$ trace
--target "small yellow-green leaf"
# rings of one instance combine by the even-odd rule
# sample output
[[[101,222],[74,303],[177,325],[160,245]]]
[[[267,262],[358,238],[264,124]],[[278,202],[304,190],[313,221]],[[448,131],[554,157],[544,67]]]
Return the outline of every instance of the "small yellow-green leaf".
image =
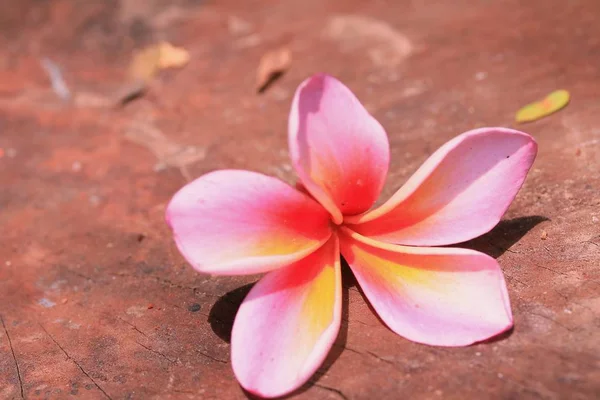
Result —
[[[565,107],[568,103],[570,99],[570,95],[568,91],[564,90],[558,90],[551,93],[542,100],[526,105],[517,112],[515,117],[516,121],[521,123],[534,121],[549,115]]]

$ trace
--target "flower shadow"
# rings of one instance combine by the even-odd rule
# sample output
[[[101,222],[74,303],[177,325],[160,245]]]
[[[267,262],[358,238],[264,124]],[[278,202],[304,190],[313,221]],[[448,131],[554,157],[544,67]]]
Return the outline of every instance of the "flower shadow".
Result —
[[[247,295],[255,283],[250,283],[233,290],[220,297],[214,304],[209,313],[208,320],[214,333],[220,338],[227,343],[231,343],[231,333],[235,316],[243,300]]]
[[[507,251],[512,252],[514,251],[509,249],[520,240],[523,236],[540,223],[550,219],[546,217],[537,215],[533,215],[505,220],[500,221],[491,231],[479,237],[463,243],[452,245],[446,247],[457,247],[473,249],[487,254],[497,259]]]

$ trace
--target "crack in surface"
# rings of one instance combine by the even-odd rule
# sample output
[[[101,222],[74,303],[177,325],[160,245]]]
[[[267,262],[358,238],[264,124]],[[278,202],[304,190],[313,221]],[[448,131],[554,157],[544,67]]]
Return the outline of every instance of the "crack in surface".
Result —
[[[345,346],[340,346],[343,348],[341,349],[347,350],[353,353],[361,355],[365,355],[363,353],[359,351],[349,347]]]
[[[80,370],[96,387],[107,399],[112,400],[112,399],[99,385],[85,370],[74,358],[69,355],[66,351],[54,338],[43,326],[44,325],[38,324],[41,328],[46,334],[59,348],[63,352],[67,358],[73,362]]]
[[[390,360],[385,359],[375,353],[368,351],[362,352],[353,348],[348,347],[344,347],[344,349],[356,354],[363,356],[367,356],[367,355],[375,358],[381,361],[394,366],[398,367],[400,366],[396,363]]]
[[[15,365],[19,382],[20,390],[20,394],[22,399],[25,399],[24,392],[23,382],[20,370],[19,364],[18,364],[14,350],[10,336],[5,324],[3,317],[0,314],[0,322],[1,322],[5,332],[13,358]]]
[[[506,277],[509,282],[514,281],[526,287],[529,287],[529,285],[516,278],[513,276],[509,275],[505,272],[504,271],[504,276]]]
[[[348,398],[341,390],[331,387],[320,384],[316,382],[311,382],[314,386],[331,392],[336,394],[341,398],[345,400],[348,400]]]
[[[175,365],[176,361],[171,359],[164,354],[147,346],[146,346],[139,342],[135,341],[135,343],[136,343],[147,350],[162,357],[171,363]]]
[[[149,338],[149,336],[138,328],[137,327],[137,326],[124,319],[120,317],[117,317],[117,318],[133,328],[133,329],[147,338]]]
[[[554,270],[550,268],[535,264],[534,264],[536,267],[547,270],[556,274],[560,275],[567,276],[567,274],[559,271]]]
[[[197,350],[197,352],[207,358],[215,361],[220,363],[227,364],[228,364],[228,362],[211,356],[199,350]]]
[[[366,323],[362,321],[357,319],[353,319],[352,322],[356,322],[362,325],[369,327],[375,327],[375,325],[371,325]],[[350,319],[348,319],[342,318],[342,322],[344,322],[348,324],[350,323]]]
[[[396,367],[398,366],[397,364],[390,360],[385,359],[378,355],[370,351],[366,351],[366,353],[379,360],[383,362],[387,363]]]
[[[600,244],[597,243],[590,240],[586,240],[581,242],[582,243],[586,243],[594,245],[597,247],[600,247]]]

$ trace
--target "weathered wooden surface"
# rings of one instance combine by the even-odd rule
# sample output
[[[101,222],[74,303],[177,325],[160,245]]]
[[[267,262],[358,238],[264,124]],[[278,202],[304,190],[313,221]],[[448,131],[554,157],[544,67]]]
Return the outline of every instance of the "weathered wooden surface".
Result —
[[[485,399],[592,399],[600,393],[600,91],[600,4],[597,0],[321,1],[176,1],[158,0],[68,1],[4,1],[0,15],[0,315],[0,398],[181,399],[193,398],[244,399],[229,364],[229,334],[236,309],[255,277],[208,277],[195,273],[177,253],[163,218],[166,201],[190,177],[223,167],[257,170],[294,182],[287,154],[286,121],[293,90],[302,79],[317,71],[332,72],[351,87],[385,127],[390,137],[393,161],[384,198],[394,191],[437,146],[460,132],[483,125],[513,126],[512,117],[519,107],[561,87],[572,92],[572,104],[555,115],[520,128],[536,136],[540,146],[538,159],[517,199],[498,228],[469,245],[498,257],[507,277],[516,322],[514,331],[490,342],[460,349],[435,348],[412,343],[393,334],[374,316],[347,272],[343,329],[337,344],[318,376],[295,395],[303,399]],[[162,73],[147,95],[119,109],[99,107],[120,85],[133,50],[162,38],[189,49],[192,59],[185,69]],[[293,51],[292,69],[262,95],[255,94],[255,67],[264,52],[283,43]],[[40,61],[45,56],[60,66],[75,100],[64,104],[52,91]]]

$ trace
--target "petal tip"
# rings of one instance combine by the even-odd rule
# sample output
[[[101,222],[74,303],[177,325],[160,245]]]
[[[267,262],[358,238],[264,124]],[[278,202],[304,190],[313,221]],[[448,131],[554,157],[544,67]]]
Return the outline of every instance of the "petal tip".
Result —
[[[531,135],[525,132],[518,130],[510,128],[500,127],[482,127],[484,128],[479,128],[466,132],[466,134],[475,135],[480,134],[491,133],[489,134],[497,133],[510,135],[515,136],[519,136],[523,138],[533,146],[536,152],[538,145],[536,139]]]
[[[389,166],[389,142],[384,128],[367,110],[350,88],[333,76],[323,73],[318,73],[304,80],[297,89],[293,99],[288,122],[289,153],[304,188],[332,214],[336,223],[341,223],[344,215],[359,214],[369,209],[376,201],[384,184]]]

